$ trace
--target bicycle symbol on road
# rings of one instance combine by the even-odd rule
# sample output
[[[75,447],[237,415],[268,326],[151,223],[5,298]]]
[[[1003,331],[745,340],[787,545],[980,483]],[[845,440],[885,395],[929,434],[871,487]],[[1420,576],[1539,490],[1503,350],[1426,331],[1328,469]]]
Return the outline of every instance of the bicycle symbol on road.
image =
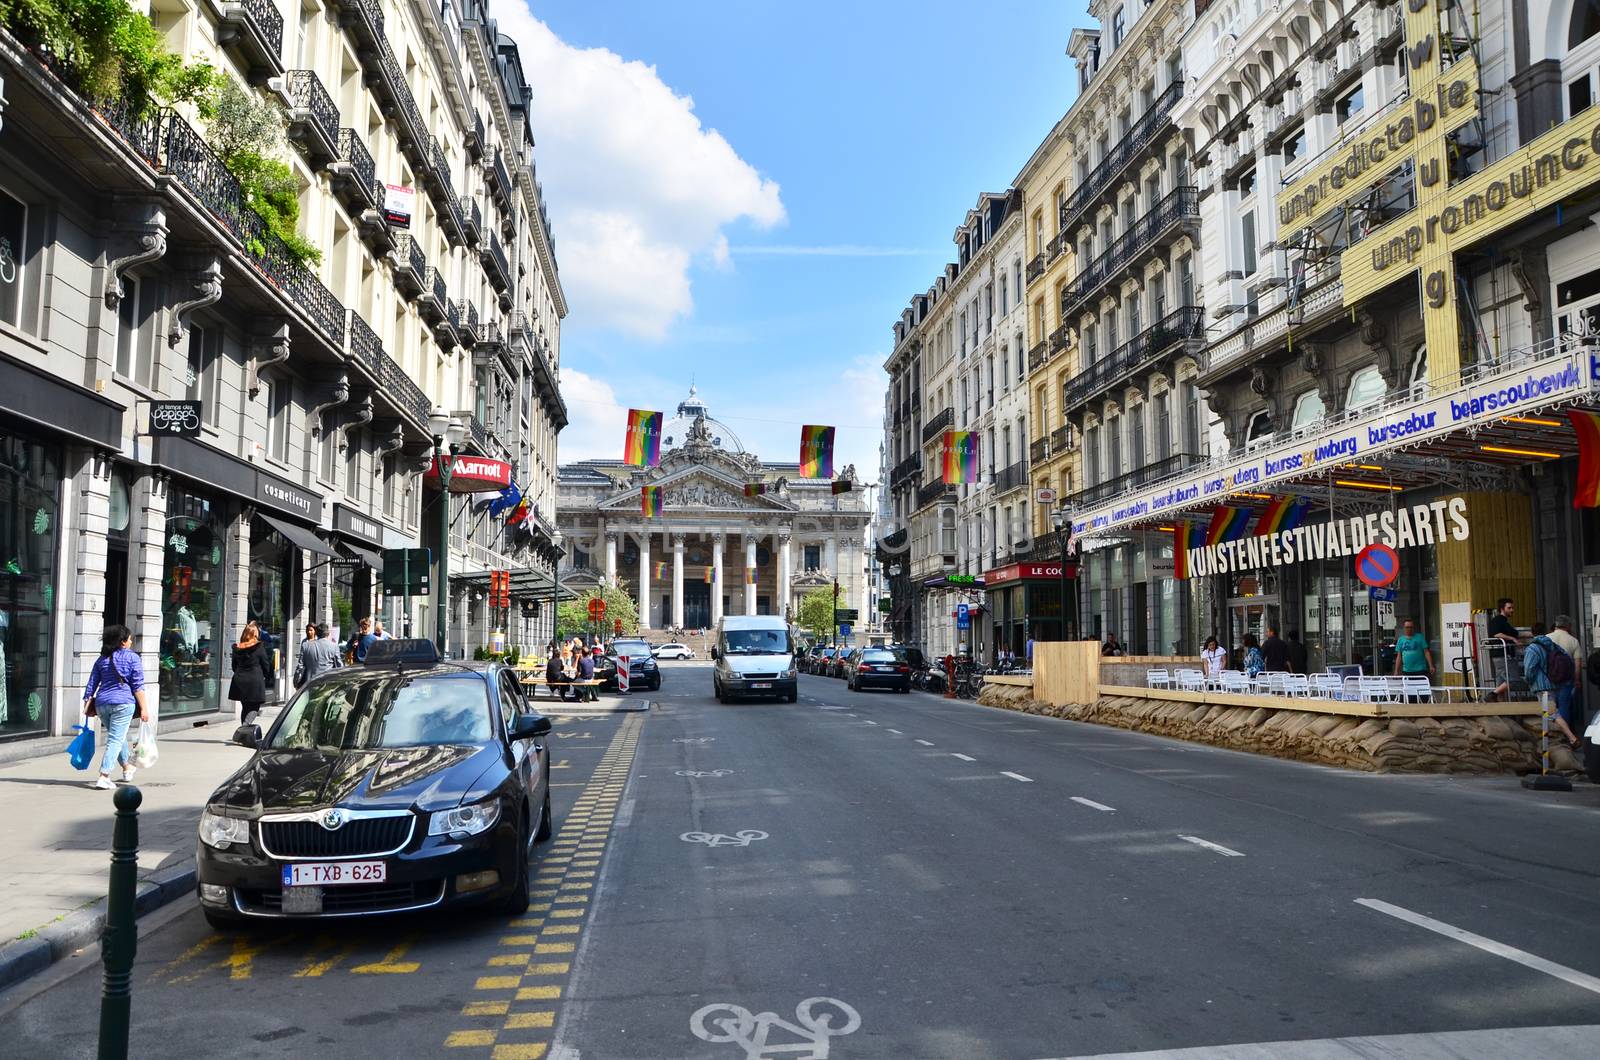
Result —
[[[692,1032],[702,1040],[713,1043],[734,1043],[744,1050],[746,1060],[772,1060],[780,1054],[790,1054],[801,1060],[828,1060],[832,1038],[851,1034],[861,1026],[861,1015],[849,1004],[834,998],[813,997],[804,1000],[796,1006],[794,1023],[773,1012],[753,1013],[741,1006],[725,1003],[707,1005],[694,1013],[690,1020]],[[771,1044],[768,1039],[774,1030],[793,1036],[800,1041]]]
[[[716,769],[708,771],[683,770],[675,771],[675,775],[682,777],[701,778],[719,778],[727,775],[731,775],[734,771],[730,769]]]
[[[718,833],[696,832],[685,832],[680,837],[681,842],[702,843],[710,847],[734,846],[748,847],[751,843],[769,838],[769,834],[761,830],[747,829],[731,835]]]
[[[715,737],[700,737],[698,738],[676,738],[671,742],[689,744],[704,744],[715,741]]]

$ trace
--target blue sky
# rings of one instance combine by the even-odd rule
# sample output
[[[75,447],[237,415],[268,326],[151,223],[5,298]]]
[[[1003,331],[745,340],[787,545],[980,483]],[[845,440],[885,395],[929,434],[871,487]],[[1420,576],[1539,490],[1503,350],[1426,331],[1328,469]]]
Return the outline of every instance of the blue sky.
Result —
[[[562,460],[619,455],[626,407],[672,409],[693,378],[716,415],[728,421],[749,448],[770,459],[796,459],[799,423],[834,423],[839,429],[839,464],[854,461],[867,481],[876,480],[883,376],[892,323],[913,291],[924,289],[953,252],[949,236],[982,191],[1003,190],[1072,98],[1076,80],[1064,51],[1071,27],[1089,24],[1083,3],[603,3],[560,0],[523,8],[519,0],[497,0],[492,11],[520,44],[534,90],[537,173],[544,184],[570,309],[562,337],[563,387],[574,421],[561,438]]]

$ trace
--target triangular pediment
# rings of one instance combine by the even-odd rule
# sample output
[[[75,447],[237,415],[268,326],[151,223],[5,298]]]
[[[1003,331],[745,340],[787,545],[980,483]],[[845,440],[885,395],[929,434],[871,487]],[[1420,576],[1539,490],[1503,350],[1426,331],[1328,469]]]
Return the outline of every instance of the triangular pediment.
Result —
[[[662,466],[652,469],[646,480],[647,484],[662,487],[664,512],[685,511],[792,512],[799,510],[793,503],[773,493],[749,497],[744,496],[745,479],[718,466],[702,464],[671,467],[664,462]],[[633,485],[609,497],[599,505],[600,510],[640,510],[640,485]]]

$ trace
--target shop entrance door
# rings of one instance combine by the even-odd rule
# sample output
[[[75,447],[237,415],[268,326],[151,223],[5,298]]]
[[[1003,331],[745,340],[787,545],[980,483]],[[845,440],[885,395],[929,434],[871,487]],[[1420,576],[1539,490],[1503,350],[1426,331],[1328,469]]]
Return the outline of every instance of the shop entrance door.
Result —
[[[1242,664],[1243,640],[1245,634],[1254,634],[1258,642],[1265,640],[1267,627],[1279,623],[1279,603],[1276,595],[1229,600],[1230,623],[1228,647],[1230,651],[1237,649]]]

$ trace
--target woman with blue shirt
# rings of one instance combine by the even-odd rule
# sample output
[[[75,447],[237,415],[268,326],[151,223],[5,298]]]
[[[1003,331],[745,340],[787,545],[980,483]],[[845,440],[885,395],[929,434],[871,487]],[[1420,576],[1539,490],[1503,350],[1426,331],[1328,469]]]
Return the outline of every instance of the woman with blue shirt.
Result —
[[[141,721],[148,722],[149,718],[145,696],[142,662],[137,654],[131,651],[132,632],[125,625],[110,625],[104,630],[101,653],[91,670],[84,692],[85,711],[92,703],[106,735],[105,749],[99,776],[94,785],[98,789],[107,790],[113,787],[109,775],[113,760],[121,766],[123,781],[133,781],[135,769],[130,760],[127,738],[127,731],[136,710]]]

